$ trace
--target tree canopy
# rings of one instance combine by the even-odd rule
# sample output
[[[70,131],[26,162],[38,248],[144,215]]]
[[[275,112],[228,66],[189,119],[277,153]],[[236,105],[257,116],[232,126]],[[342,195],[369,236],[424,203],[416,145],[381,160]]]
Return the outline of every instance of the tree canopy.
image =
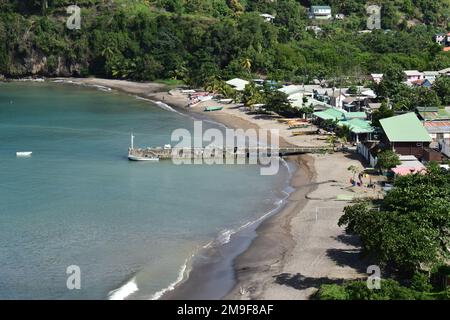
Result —
[[[450,244],[450,174],[441,170],[438,165],[429,165],[426,174],[417,173],[397,178],[393,188],[379,204],[374,204],[367,202],[362,202],[346,207],[345,212],[339,221],[339,225],[346,226],[346,231],[360,235],[364,251],[375,258],[382,265],[390,265],[405,273],[413,273],[424,269],[428,270],[448,259]]]
[[[68,15],[65,8],[74,1],[61,0],[35,1],[0,0],[0,74],[12,77],[32,75],[59,76],[79,76],[92,75],[104,77],[146,80],[175,78],[194,85],[203,85],[213,77],[224,79],[236,77],[250,78],[262,76],[282,81],[306,82],[316,78],[347,76],[362,82],[365,75],[372,72],[387,72],[390,67],[409,69],[438,69],[450,66],[450,54],[443,52],[433,41],[433,33],[447,29],[447,22],[444,18],[449,9],[449,0],[437,0],[430,4],[417,0],[380,1],[386,7],[383,19],[392,31],[377,30],[367,34],[357,33],[366,28],[367,15],[364,8],[366,1],[322,1],[208,0],[117,0],[113,1],[81,0],[76,2],[81,8],[82,25],[80,30],[68,30],[65,25]],[[333,13],[346,13],[346,19],[323,22],[310,21],[306,14],[309,4],[332,4]],[[442,102],[447,97],[444,84],[436,96],[431,94],[425,98],[426,102]],[[320,25],[322,32],[318,34],[305,30],[308,25]],[[275,16],[273,23],[263,20],[260,13],[268,13]],[[409,107],[404,100],[395,102],[400,106]]]

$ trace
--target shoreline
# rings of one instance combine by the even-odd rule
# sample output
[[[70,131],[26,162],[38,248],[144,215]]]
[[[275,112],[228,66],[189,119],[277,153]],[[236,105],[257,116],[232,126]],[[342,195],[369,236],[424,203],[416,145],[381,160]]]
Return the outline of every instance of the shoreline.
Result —
[[[299,243],[305,239],[305,235],[299,239],[297,234],[299,230],[306,231],[317,229],[319,235],[329,233],[335,237],[333,247],[340,241],[338,237],[342,236],[343,232],[334,221],[335,227],[321,225],[316,218],[315,225],[311,225],[311,221],[295,221],[304,216],[306,210],[311,210],[311,206],[325,206],[328,200],[311,200],[309,195],[313,193],[330,192],[330,188],[329,181],[323,184],[324,168],[326,160],[331,160],[332,165],[326,171],[335,169],[333,158],[341,164],[335,181],[342,183],[338,189],[331,187],[334,193],[340,192],[348,174],[346,169],[350,162],[341,154],[332,154],[327,156],[309,155],[290,157],[289,161],[296,163],[296,170],[292,174],[289,183],[294,189],[280,209],[259,223],[255,229],[255,235],[248,245],[233,261],[235,279],[233,288],[221,299],[308,299],[316,286],[312,286],[301,289],[281,283],[277,277],[293,266],[297,271],[302,255],[317,248],[312,244]],[[291,134],[286,127],[272,119],[253,120],[232,106],[225,105],[224,112],[204,114],[202,108],[215,102],[209,101],[205,102],[196,107],[187,109],[187,97],[172,91],[167,92],[168,87],[162,84],[148,83],[136,83],[128,81],[89,78],[85,79],[75,78],[46,79],[53,82],[63,82],[102,88],[109,88],[156,102],[163,103],[186,115],[197,119],[214,121],[229,128],[252,129],[277,127],[280,131],[280,146],[294,145],[298,143],[316,145],[324,142],[315,140],[315,137],[307,136],[291,138]],[[188,299],[202,279],[202,269],[194,267],[188,277],[175,285],[174,289],[164,293],[162,299]],[[336,273],[336,269],[343,269],[335,260],[322,267],[316,264],[312,271],[307,268],[298,273],[308,277],[307,271],[329,277]],[[360,270],[352,266],[338,272],[340,277],[352,279],[361,277]],[[339,205],[334,211],[335,220],[341,215],[343,207]],[[358,244],[354,241],[348,248],[358,250]],[[325,255],[321,251],[320,256]]]

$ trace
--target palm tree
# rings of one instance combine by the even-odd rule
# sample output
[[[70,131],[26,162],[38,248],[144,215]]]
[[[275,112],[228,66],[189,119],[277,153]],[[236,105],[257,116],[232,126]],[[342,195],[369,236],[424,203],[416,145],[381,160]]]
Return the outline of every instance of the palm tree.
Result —
[[[333,149],[334,151],[335,144],[337,139],[335,135],[331,135],[327,137],[327,142]]]
[[[252,60],[248,58],[244,58],[241,63],[241,66],[248,72],[250,72],[252,65]]]
[[[112,49],[110,47],[106,46],[105,46],[101,53],[101,56],[105,58],[107,60],[108,60],[113,57],[114,53]]]
[[[337,126],[336,129],[336,134],[343,142],[347,142],[350,137],[351,133],[351,130],[349,126],[347,125],[343,125],[341,126]]]
[[[223,85],[221,80],[215,77],[214,77],[210,79],[209,79],[206,84],[205,86],[205,90],[212,93],[216,94],[222,89]]]
[[[235,100],[236,94],[236,90],[235,90],[230,86],[224,82],[222,80],[221,85],[221,86],[219,89],[219,93],[225,97],[226,98],[231,98]]]
[[[184,64],[180,64],[172,71],[170,73],[171,78],[175,80],[185,80],[187,76],[188,72],[188,70]]]
[[[260,91],[259,88],[256,87],[254,83],[250,83],[252,84],[247,84],[244,89],[242,98],[245,105],[251,108],[252,108],[254,104],[262,103],[264,99],[263,100],[263,96]]]

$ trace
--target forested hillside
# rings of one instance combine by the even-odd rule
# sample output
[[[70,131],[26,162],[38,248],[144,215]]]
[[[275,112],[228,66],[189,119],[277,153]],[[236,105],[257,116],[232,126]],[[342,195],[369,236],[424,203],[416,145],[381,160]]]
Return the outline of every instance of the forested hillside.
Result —
[[[8,77],[18,77],[30,75],[59,76],[94,76],[140,80],[178,79],[197,86],[213,78],[266,76],[278,80],[305,82],[315,78],[329,78],[343,75],[357,78],[371,72],[384,72],[390,65],[408,69],[441,69],[450,66],[450,52],[445,52],[432,40],[435,32],[449,32],[450,0],[382,0],[369,2],[382,5],[382,30],[366,33],[358,32],[365,29],[368,16],[364,7],[369,1],[353,0],[319,0],[307,1],[285,0],[127,0],[24,0],[16,1],[0,0],[0,73]],[[334,14],[345,13],[344,20],[314,21],[308,18],[307,9],[312,4],[330,4]],[[69,15],[65,9],[74,3],[81,8],[81,29],[69,30],[65,25]],[[261,12],[275,16],[274,22],[267,22],[261,16]],[[316,33],[305,28],[314,25],[319,26],[323,32]]]

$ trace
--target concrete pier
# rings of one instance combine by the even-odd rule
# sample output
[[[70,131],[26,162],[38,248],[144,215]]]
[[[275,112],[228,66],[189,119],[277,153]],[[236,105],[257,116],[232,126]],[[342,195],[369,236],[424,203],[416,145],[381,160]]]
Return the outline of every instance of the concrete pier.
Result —
[[[294,155],[313,153],[326,153],[333,152],[333,148],[328,146],[324,147],[317,147],[305,146],[305,147],[273,148],[265,148],[261,147],[257,148],[220,148],[193,148],[189,147],[183,148],[164,148],[160,147],[150,148],[128,148],[129,155],[138,157],[157,158],[161,160],[180,159],[192,159],[199,158],[203,159],[220,158],[248,158],[251,156],[260,154],[268,157],[275,156],[280,157]]]

